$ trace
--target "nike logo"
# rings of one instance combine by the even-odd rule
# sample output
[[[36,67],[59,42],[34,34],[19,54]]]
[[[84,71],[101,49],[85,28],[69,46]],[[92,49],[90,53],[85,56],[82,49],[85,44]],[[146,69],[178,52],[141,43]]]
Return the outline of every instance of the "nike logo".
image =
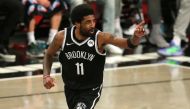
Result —
[[[75,44],[73,43],[66,43],[67,46]]]
[[[93,91],[99,88],[100,87],[97,87],[92,89]]]

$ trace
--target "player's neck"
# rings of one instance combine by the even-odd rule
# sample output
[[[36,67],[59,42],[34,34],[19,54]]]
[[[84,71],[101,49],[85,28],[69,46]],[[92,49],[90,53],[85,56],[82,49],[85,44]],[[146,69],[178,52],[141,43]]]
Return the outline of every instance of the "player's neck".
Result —
[[[88,38],[84,36],[80,34],[80,33],[79,29],[75,28],[74,32],[75,34],[75,38],[78,40],[84,40]]]

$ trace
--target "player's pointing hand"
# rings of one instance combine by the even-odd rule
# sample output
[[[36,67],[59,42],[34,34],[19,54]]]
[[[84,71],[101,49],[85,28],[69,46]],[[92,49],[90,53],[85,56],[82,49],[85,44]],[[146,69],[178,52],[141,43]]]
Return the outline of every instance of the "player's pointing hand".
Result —
[[[134,32],[134,36],[141,38],[141,37],[145,36],[145,31],[144,27],[145,21],[141,21],[136,27],[135,31]]]

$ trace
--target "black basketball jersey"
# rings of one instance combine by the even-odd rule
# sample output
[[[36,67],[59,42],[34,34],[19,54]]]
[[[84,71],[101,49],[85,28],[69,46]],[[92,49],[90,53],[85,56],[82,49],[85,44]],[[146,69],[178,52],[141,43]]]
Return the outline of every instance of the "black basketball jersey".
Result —
[[[96,30],[93,36],[89,37],[85,40],[81,42],[77,41],[75,37],[74,32],[75,26],[67,28],[64,29],[64,33],[65,33],[61,51],[60,50],[59,61],[61,62],[62,66],[62,77],[66,87],[68,87],[72,89],[84,89],[96,87],[101,85],[103,81],[103,75],[105,60],[106,53],[103,53],[103,54],[98,51],[97,36],[100,31],[98,30]]]

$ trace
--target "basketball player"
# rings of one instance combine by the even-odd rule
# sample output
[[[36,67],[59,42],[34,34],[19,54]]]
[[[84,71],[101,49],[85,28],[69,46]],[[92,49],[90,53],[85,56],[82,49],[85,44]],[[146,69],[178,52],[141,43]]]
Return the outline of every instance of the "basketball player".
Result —
[[[115,37],[114,35],[100,31],[95,28],[96,22],[95,16],[93,10],[90,6],[86,4],[82,4],[74,8],[71,14],[71,19],[74,26],[66,28],[63,30],[57,33],[53,41],[48,48],[44,58],[43,81],[45,88],[49,89],[54,86],[54,81],[50,74],[53,58],[57,51],[60,50],[59,60],[62,65],[62,75],[63,81],[65,85],[64,87],[66,99],[69,109],[93,109],[95,105],[98,101],[100,97],[102,88],[103,75],[106,53],[103,47],[107,44],[112,44],[119,47],[126,48],[134,48],[138,45],[141,38],[145,34],[143,26],[145,22],[141,22],[135,29],[134,36],[128,39],[119,37]]]

